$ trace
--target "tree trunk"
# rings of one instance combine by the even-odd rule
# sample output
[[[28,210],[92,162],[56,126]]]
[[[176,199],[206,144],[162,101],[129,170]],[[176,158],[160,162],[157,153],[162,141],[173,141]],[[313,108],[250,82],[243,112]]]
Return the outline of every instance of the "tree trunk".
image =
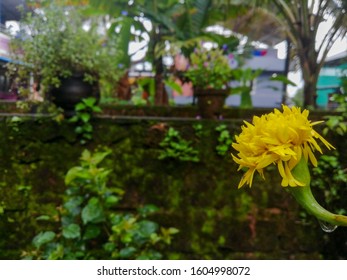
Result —
[[[303,105],[305,108],[310,107],[316,108],[316,97],[317,99],[316,86],[320,70],[317,63],[317,54],[314,47],[315,44],[314,41],[307,38],[303,36],[301,39],[302,43],[301,46],[301,50],[299,47],[298,51],[304,83],[304,103]]]
[[[304,104],[303,104],[305,108],[310,107],[316,108],[316,100],[317,96],[316,89],[316,79],[311,79],[310,81],[306,80],[304,84]]]
[[[155,51],[156,47],[161,41],[161,32],[159,24],[158,26],[154,25],[153,27],[150,46],[149,47],[149,51],[151,55],[152,59],[152,64],[155,71],[155,85],[154,104],[157,105],[168,105],[168,97],[163,80],[164,78],[164,68],[163,63],[162,56],[156,57],[156,55]]]
[[[131,87],[129,81],[129,72],[127,71],[122,77],[118,83],[116,92],[117,96],[120,100],[130,100],[131,98]]]
[[[164,81],[163,83],[164,69],[162,61],[162,57],[158,57],[160,58],[155,59],[155,105],[168,105],[168,95],[166,91]]]
[[[316,58],[308,55],[304,57],[300,57],[301,63],[301,68],[303,73],[304,87],[304,104],[303,104],[305,108],[310,107],[316,108],[316,101],[317,97],[316,86],[318,79],[319,71],[318,66],[316,62]]]

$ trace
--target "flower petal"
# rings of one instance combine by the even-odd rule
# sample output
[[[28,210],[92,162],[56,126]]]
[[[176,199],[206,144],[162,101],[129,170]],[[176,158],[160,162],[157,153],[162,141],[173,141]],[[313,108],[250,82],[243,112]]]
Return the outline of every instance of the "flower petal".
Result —
[[[320,121],[312,122],[308,121],[309,111],[294,107],[290,108],[284,105],[282,105],[282,112],[277,109],[270,113],[259,117],[255,116],[251,123],[244,120],[244,124],[241,128],[241,133],[235,137],[236,142],[231,145],[238,152],[236,156],[232,154],[232,158],[239,166],[238,170],[245,168],[248,169],[240,181],[239,188],[245,184],[252,185],[254,174],[256,170],[264,179],[264,169],[272,163],[276,164],[279,172],[282,178],[282,186],[300,186],[303,184],[295,179],[290,171],[298,164],[303,156],[307,163],[308,159],[315,167],[317,164],[317,160],[313,153],[316,150],[322,154],[322,150],[317,142],[317,138],[330,150],[335,148],[311,127],[320,123]]]

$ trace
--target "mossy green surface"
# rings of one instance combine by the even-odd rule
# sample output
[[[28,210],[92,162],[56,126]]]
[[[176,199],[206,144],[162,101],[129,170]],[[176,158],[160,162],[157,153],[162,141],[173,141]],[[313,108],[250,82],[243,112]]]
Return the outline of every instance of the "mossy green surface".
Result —
[[[53,228],[57,225],[51,222],[37,221],[38,216],[52,211],[59,206],[65,188],[63,178],[68,169],[76,165],[82,151],[86,148],[93,150],[106,145],[113,152],[105,161],[107,166],[112,169],[110,185],[123,188],[126,192],[124,202],[121,206],[121,211],[131,211],[141,205],[150,203],[158,206],[160,210],[155,219],[165,227],[174,227],[180,230],[166,254],[166,258],[179,259],[300,259],[345,258],[347,250],[340,250],[338,254],[332,254],[327,246],[333,247],[340,242],[345,245],[346,229],[339,229],[329,235],[320,230],[318,223],[310,215],[305,221],[300,218],[301,210],[292,197],[280,185],[280,179],[275,168],[270,169],[266,176],[266,181],[256,177],[252,188],[236,189],[242,173],[238,171],[228,152],[225,156],[218,155],[215,148],[218,144],[218,132],[214,129],[222,123],[226,125],[232,136],[240,132],[240,121],[227,120],[223,121],[212,121],[156,119],[98,118],[93,120],[94,129],[93,140],[82,147],[75,134],[73,125],[67,122],[59,124],[47,118],[21,118],[15,122],[11,117],[0,118],[0,205],[5,211],[0,216],[0,259],[20,259],[22,251],[30,245],[32,238],[42,229]],[[160,143],[169,127],[175,128],[198,152],[199,162],[186,162],[175,159],[159,160]],[[203,128],[196,133],[195,124],[201,124]],[[22,188],[27,185],[30,189]]]

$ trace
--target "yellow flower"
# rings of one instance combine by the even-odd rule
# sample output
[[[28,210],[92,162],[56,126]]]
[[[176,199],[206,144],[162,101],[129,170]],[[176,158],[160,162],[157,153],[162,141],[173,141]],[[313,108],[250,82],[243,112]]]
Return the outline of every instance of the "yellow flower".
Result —
[[[313,165],[317,166],[317,161],[313,153],[316,150],[322,153],[321,149],[317,143],[316,139],[319,139],[328,149],[335,148],[311,127],[323,121],[313,122],[308,120],[309,111],[304,109],[301,113],[301,109],[297,107],[289,108],[283,104],[283,113],[276,109],[272,112],[259,117],[255,116],[253,119],[252,124],[245,121],[245,126],[242,126],[242,131],[240,135],[236,136],[236,142],[231,145],[238,152],[237,156],[232,154],[234,161],[239,164],[239,170],[243,168],[248,168],[241,180],[238,187],[240,188],[245,184],[252,185],[253,177],[256,170],[264,179],[263,169],[273,163],[277,166],[282,179],[281,186],[301,186],[304,184],[294,178],[291,171],[299,162],[303,155],[306,162],[310,160]]]

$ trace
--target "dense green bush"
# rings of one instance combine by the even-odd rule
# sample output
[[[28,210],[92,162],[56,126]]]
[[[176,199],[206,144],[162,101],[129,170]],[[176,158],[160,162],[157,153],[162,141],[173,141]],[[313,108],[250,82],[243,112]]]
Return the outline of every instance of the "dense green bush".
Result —
[[[174,228],[160,228],[158,224],[146,218],[158,209],[153,205],[146,205],[132,213],[120,212],[117,208],[124,194],[124,189],[108,186],[108,178],[112,170],[99,166],[110,151],[101,151],[92,153],[88,150],[84,150],[81,157],[80,165],[70,168],[65,177],[66,189],[63,204],[57,207],[53,214],[49,215],[44,213],[35,220],[58,222],[59,226],[56,231],[50,230],[42,231],[33,238],[33,250],[23,253],[26,258],[49,259],[160,259],[163,255],[156,249],[165,244],[171,244],[171,235],[179,232]]]

